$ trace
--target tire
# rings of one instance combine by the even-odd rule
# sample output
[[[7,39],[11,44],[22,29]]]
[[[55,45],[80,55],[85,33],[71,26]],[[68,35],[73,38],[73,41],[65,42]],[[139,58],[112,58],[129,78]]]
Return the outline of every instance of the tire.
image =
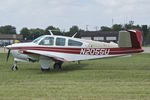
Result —
[[[12,66],[11,70],[12,68],[12,71],[17,71],[18,69],[18,67],[16,66]]]
[[[55,63],[54,65],[54,69],[57,70],[61,70],[61,64],[59,63]]]
[[[43,72],[47,72],[50,71],[50,68],[46,69],[41,68],[42,73]]]

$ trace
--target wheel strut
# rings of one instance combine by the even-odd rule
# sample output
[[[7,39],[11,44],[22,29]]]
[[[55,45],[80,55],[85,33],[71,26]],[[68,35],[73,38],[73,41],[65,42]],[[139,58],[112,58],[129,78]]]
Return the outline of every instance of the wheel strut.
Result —
[[[14,61],[14,63],[11,69],[13,70],[11,71],[15,71],[18,70],[17,63],[17,61]]]

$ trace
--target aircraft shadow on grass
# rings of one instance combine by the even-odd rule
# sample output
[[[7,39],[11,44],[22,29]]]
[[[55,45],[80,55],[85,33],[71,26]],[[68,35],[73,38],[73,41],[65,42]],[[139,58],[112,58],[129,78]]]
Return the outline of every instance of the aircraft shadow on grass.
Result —
[[[51,67],[50,71],[46,71],[44,72],[40,71],[39,69],[39,67],[35,68],[25,68],[22,70],[32,71],[30,70],[35,71],[37,71],[38,70],[38,74],[39,74],[47,73],[51,74],[54,73],[52,74],[57,73],[61,73],[74,71],[81,70],[88,65],[85,63],[78,64],[74,63],[75,64],[71,63],[73,64],[68,64],[63,66],[61,70],[56,70]],[[41,72],[39,73],[39,72],[39,71]]]

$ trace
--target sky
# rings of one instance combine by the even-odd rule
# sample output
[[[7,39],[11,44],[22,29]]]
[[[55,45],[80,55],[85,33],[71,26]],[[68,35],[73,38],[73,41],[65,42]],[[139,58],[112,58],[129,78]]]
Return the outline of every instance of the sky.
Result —
[[[34,28],[41,28],[45,29],[47,26],[52,25],[66,31],[72,26],[75,25],[79,26],[82,29],[86,29],[86,26],[88,26],[88,30],[95,30],[97,26],[98,29],[102,26],[112,26],[112,24],[123,24],[127,23],[131,20],[132,20],[137,24],[141,25],[145,24],[150,25],[150,0],[0,0],[0,26],[8,25],[12,25],[16,27],[18,33],[23,27]]]

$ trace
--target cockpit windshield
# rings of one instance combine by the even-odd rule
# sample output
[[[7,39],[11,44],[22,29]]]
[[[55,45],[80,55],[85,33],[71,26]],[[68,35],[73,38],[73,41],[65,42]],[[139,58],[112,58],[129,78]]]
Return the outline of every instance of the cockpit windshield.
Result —
[[[42,36],[39,37],[32,41],[32,42],[37,44],[41,39],[42,38],[44,37]]]

